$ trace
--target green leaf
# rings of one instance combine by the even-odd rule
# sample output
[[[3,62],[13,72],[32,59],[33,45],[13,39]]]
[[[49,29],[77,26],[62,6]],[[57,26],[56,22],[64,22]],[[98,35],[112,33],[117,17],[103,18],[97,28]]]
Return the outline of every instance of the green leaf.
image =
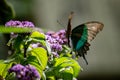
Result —
[[[28,42],[31,43],[40,43],[44,48],[46,46],[45,37],[45,35],[44,34],[37,31],[33,31],[35,32],[31,32],[33,33],[31,34],[29,39]]]
[[[38,62],[37,57],[33,56],[29,56],[25,62],[23,63],[24,65],[29,64],[30,64],[36,67],[40,73],[41,74],[42,74],[42,70],[43,70],[39,63],[39,60]]]
[[[72,67],[65,67],[67,68],[62,68],[60,71],[60,75],[63,80],[73,80],[73,74],[74,72]]]
[[[61,67],[62,68],[72,67],[73,69],[73,73],[74,71],[73,76],[76,77],[77,77],[79,73],[79,72],[81,69],[80,64],[79,66],[78,62],[71,58],[66,57],[62,57],[60,58],[56,58],[55,62],[56,60],[56,62],[54,66],[57,68],[58,68],[58,71]]]
[[[45,35],[44,34],[37,31],[34,31],[31,35],[30,37],[36,39],[40,39],[41,41],[41,39],[45,40]]]
[[[9,33],[13,32],[16,33],[20,33],[33,32],[34,31],[33,28],[23,27],[25,28],[21,27],[17,27],[13,26],[15,27],[10,26],[12,27],[8,27],[1,25],[0,26],[0,33]]]
[[[10,73],[10,74],[6,76],[5,80],[16,80],[16,74],[14,72]]]
[[[8,72],[8,70],[12,65],[12,63],[6,64],[5,65],[4,60],[0,60],[0,75],[4,78],[5,78]]]
[[[53,67],[51,67],[47,70],[46,71],[46,75],[48,79],[50,78],[52,80],[51,78],[54,78],[52,79],[54,80],[55,77],[55,79],[68,80],[73,80],[73,78],[78,76],[79,72],[81,69],[80,64],[79,66],[78,62],[71,58],[67,57],[59,57],[61,58],[56,58],[55,61],[55,65],[54,63]]]
[[[39,43],[44,46],[46,46],[46,44],[45,40],[41,39],[37,39],[31,38],[31,42],[29,43]]]
[[[14,39],[13,48],[14,49],[18,51],[20,50],[20,46],[21,46],[23,42],[23,38],[20,36],[18,36],[18,37]]]
[[[31,50],[31,55],[36,57],[39,62],[39,63],[42,68],[43,71],[46,67],[48,59],[47,55],[47,51],[43,48],[41,47],[37,47],[39,48],[35,48]]]
[[[42,79],[45,80],[46,80],[46,76],[42,73],[45,73],[42,71],[46,68],[48,57],[47,56],[47,52],[44,48],[38,47],[40,48],[33,48],[28,55],[27,59],[24,64],[30,64],[36,67],[36,68],[40,74]]]
[[[56,80],[54,76],[49,76],[51,77],[47,77],[47,80]]]
[[[15,59],[16,58],[11,58],[3,61],[5,62],[3,63],[9,63],[14,61]]]
[[[62,47],[63,49],[60,53],[60,57],[71,57],[71,59],[73,55],[71,53],[72,51],[70,50],[72,49],[67,46],[68,45],[63,45]]]

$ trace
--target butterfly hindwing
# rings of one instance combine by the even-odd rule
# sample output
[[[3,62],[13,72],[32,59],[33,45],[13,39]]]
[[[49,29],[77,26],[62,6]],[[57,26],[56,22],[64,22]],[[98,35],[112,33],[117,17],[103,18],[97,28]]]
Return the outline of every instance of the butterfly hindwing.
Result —
[[[72,42],[73,46],[73,49],[77,52],[79,56],[82,56],[85,60],[88,65],[87,59],[86,61],[85,55],[89,49],[90,44],[88,42],[93,40],[99,31],[101,31],[103,27],[103,24],[99,22],[95,21],[91,21],[93,22],[88,22],[80,25],[76,27],[72,30],[71,37]]]

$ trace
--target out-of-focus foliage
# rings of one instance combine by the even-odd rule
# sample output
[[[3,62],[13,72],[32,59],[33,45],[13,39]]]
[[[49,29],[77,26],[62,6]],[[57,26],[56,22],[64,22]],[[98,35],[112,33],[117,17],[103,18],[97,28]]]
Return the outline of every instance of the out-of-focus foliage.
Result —
[[[4,24],[11,19],[13,19],[15,17],[15,13],[13,9],[12,5],[5,0],[0,0],[0,25],[3,24]]]

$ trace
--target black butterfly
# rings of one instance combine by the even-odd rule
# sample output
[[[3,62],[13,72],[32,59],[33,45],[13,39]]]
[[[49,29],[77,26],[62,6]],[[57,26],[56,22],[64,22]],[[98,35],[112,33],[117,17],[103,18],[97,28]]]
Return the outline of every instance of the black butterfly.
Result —
[[[85,57],[85,54],[87,54],[87,52],[89,49],[90,44],[88,43],[94,39],[98,32],[102,30],[104,26],[101,22],[95,21],[88,22],[83,24],[79,25],[71,30],[71,24],[72,14],[74,13],[71,13],[69,17],[67,31],[66,30],[66,34],[68,41],[68,46],[71,47],[70,44],[70,39],[68,38],[71,38],[72,45],[73,49],[76,53],[77,54],[79,55],[77,56],[82,56],[86,62],[87,65],[88,63]]]

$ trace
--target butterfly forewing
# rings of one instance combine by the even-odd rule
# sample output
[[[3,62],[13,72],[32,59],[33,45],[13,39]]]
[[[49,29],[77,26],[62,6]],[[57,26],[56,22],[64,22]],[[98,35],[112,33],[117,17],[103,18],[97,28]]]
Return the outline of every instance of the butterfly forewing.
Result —
[[[88,41],[92,41],[95,37],[97,34],[98,33],[100,33],[98,32],[102,30],[104,25],[100,22],[94,21],[90,22],[85,23],[86,27],[87,25],[88,31]]]

